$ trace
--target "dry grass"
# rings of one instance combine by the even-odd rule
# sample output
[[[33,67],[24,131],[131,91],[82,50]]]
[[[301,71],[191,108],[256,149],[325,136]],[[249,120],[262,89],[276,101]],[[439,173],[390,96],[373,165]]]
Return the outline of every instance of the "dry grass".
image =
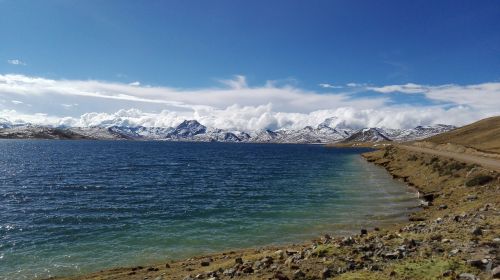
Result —
[[[484,119],[479,121],[453,130],[448,132],[444,133],[425,139],[425,141],[432,142],[438,144],[452,143],[476,149],[482,151],[487,152],[500,153],[500,116]]]

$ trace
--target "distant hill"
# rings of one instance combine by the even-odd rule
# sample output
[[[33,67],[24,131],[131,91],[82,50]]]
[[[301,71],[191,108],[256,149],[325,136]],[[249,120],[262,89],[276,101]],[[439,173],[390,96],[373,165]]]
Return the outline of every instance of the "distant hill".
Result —
[[[484,119],[462,127],[430,137],[424,140],[425,141],[441,144],[451,143],[473,148],[480,151],[489,152],[500,153],[500,116],[494,117]]]

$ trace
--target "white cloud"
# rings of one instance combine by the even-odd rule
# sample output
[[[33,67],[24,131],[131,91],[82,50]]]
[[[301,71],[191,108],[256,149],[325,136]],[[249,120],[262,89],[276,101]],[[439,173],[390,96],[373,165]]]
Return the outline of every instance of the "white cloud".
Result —
[[[356,97],[351,93],[341,92],[334,94],[328,94],[305,90],[289,84],[268,82],[261,86],[249,86],[244,76],[236,76],[231,80],[222,80],[222,85],[218,87],[195,89],[183,89],[164,87],[155,87],[103,81],[59,80],[8,74],[0,76],[0,100],[15,100],[32,106],[23,106],[22,111],[9,102],[0,102],[0,117],[15,122],[23,121],[42,124],[84,126],[107,125],[135,125],[168,127],[176,125],[186,119],[196,119],[206,126],[227,129],[243,130],[293,128],[298,129],[308,125],[316,126],[327,118],[338,117],[338,123],[356,127],[381,126],[396,128],[441,123],[460,125],[500,113],[500,83],[492,83],[464,86],[453,85],[429,86],[415,84],[393,85],[365,88],[369,90],[384,93],[377,97]],[[440,101],[441,105],[428,106],[392,103],[390,92],[421,93],[429,100]]]
[[[442,102],[449,105],[456,106],[467,106],[483,112],[495,112],[498,114],[500,110],[500,83],[486,83],[471,85],[459,85],[451,84],[435,86],[422,85],[410,83],[403,85],[391,85],[379,87],[369,87],[367,89],[382,93],[394,93],[396,92],[410,94],[415,94],[419,93],[424,95],[427,99]]]
[[[342,86],[338,86],[327,83],[321,83],[317,85],[323,88],[338,89],[343,88]]]
[[[17,65],[24,66],[28,65],[24,62],[18,59],[11,59],[7,60],[7,64],[8,63],[12,65]]]
[[[24,102],[16,100],[11,100],[12,103],[18,105],[19,104],[23,104]]]
[[[138,81],[133,82],[129,83],[130,86],[139,86],[142,84]]]
[[[364,87],[367,85],[364,83],[359,83],[349,82],[351,83],[347,83],[346,86],[351,87]]]

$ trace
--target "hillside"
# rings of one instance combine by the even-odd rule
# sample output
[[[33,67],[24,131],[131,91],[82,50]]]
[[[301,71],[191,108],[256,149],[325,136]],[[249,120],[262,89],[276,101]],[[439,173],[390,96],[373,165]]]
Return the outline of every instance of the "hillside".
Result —
[[[440,144],[452,143],[476,149],[482,151],[487,152],[500,153],[500,116],[480,120],[476,122],[456,129],[427,138],[425,141]]]

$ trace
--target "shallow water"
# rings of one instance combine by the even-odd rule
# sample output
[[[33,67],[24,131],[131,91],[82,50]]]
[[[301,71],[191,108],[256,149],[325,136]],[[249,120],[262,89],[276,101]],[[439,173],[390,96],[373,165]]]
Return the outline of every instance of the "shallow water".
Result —
[[[169,259],[175,259],[208,252],[281,243],[300,242],[323,233],[346,234],[367,227],[403,220],[411,207],[417,204],[415,194],[402,183],[394,180],[382,169],[366,162],[358,155],[367,149],[329,149],[316,145],[192,143],[114,141],[73,141],[1,140],[0,145],[0,279],[28,279],[58,275],[73,275],[112,267],[152,263]]]

